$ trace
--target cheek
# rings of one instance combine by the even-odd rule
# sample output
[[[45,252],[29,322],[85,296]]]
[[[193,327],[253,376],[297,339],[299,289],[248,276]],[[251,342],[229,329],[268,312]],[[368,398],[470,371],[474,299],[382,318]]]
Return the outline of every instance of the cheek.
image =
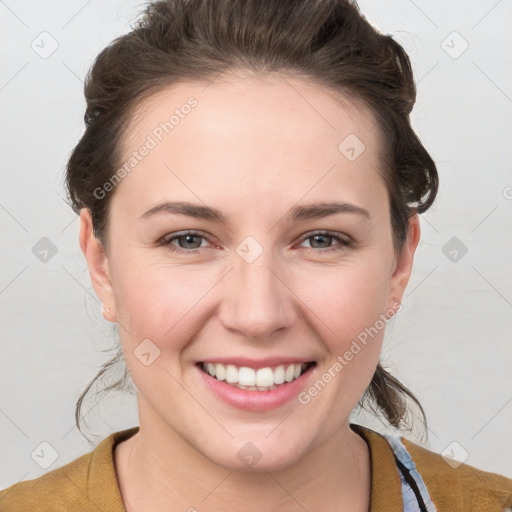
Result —
[[[297,277],[295,290],[300,298],[318,317],[316,324],[324,324],[323,332],[334,345],[338,343],[342,349],[347,340],[356,337],[361,331],[375,323],[381,313],[385,313],[387,307],[389,279],[382,264],[357,264],[353,264],[330,268],[315,272],[306,272]]]
[[[156,400],[159,394],[154,391],[164,386],[174,396],[180,397],[180,388],[174,379],[181,380],[183,368],[181,361],[187,349],[202,328],[199,316],[207,318],[203,305],[207,303],[207,293],[214,285],[216,281],[210,274],[196,270],[188,269],[143,263],[141,259],[129,263],[130,271],[118,276],[117,291],[120,300],[118,311],[119,328],[122,348],[126,366],[138,390],[146,396]],[[186,403],[180,405],[186,407]]]
[[[208,295],[213,291],[221,276],[214,270],[192,265],[172,265],[145,261],[141,258],[125,262],[125,271],[119,274],[119,279],[116,285],[119,307],[119,319],[125,325],[132,345],[136,344],[145,338],[149,338],[162,349],[164,344],[172,340],[172,348],[178,350],[188,343],[199,309],[204,316],[204,305],[208,305]]]
[[[370,383],[380,356],[386,323],[383,317],[388,308],[388,298],[387,294],[389,279],[382,262],[372,261],[365,265],[359,264],[326,270],[323,274],[303,275],[300,280],[302,285],[299,292],[302,299],[315,314],[309,316],[321,338],[322,343],[328,354],[318,378],[328,384],[328,393],[332,393],[331,401],[337,403],[337,411],[341,415],[352,408]]]

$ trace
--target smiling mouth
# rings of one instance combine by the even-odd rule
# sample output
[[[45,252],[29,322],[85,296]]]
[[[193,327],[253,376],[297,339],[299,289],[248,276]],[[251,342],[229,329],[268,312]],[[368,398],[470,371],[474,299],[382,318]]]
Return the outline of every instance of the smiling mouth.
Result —
[[[315,361],[304,363],[291,363],[256,369],[245,366],[238,367],[234,365],[230,364],[200,362],[196,364],[201,370],[217,380],[243,390],[256,391],[271,391],[289,383],[297,379],[311,368],[316,365]]]

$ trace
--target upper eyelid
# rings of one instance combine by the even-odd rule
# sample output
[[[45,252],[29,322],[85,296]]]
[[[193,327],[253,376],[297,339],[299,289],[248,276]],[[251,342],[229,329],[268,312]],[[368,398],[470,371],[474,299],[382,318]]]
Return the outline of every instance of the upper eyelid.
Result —
[[[301,235],[301,240],[303,240],[311,237],[316,235],[325,234],[329,236],[336,237],[348,242],[352,241],[353,240],[350,236],[343,233],[339,233],[334,231],[328,230],[314,230],[309,232],[308,232],[303,235]],[[344,237],[348,238],[347,239],[346,241]]]
[[[207,239],[211,239],[209,235],[203,232],[194,230],[187,230],[189,231],[177,232],[171,233],[162,237],[162,240],[169,240],[176,239],[190,235],[203,237]]]

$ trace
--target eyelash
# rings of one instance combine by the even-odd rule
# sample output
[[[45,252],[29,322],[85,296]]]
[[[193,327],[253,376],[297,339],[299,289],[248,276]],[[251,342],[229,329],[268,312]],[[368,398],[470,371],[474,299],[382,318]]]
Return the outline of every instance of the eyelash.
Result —
[[[335,246],[324,249],[305,248],[318,253],[329,253],[335,251],[340,251],[352,247],[354,241],[347,239],[345,239],[330,231],[317,231],[313,232],[309,232],[302,236],[300,243],[303,243],[304,241],[319,235],[330,237],[339,242],[340,246]],[[201,251],[199,248],[195,249],[185,249],[172,245],[172,241],[189,236],[195,236],[208,239],[203,233],[195,231],[188,231],[173,235],[167,239],[164,238],[160,240],[159,245],[161,246],[165,246],[170,250],[177,253],[196,254]]]

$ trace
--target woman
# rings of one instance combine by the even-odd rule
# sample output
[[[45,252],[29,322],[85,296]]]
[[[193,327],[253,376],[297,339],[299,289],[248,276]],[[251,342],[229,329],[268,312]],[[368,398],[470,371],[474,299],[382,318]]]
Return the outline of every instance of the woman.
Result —
[[[137,390],[140,426],[111,434],[92,452],[37,479],[16,484],[0,493],[1,510],[208,511],[226,510],[405,511],[501,511],[512,505],[512,480],[462,464],[454,469],[440,456],[398,436],[384,436],[350,421],[350,414],[359,402],[373,404],[397,429],[405,425],[407,395],[421,407],[412,394],[378,364],[386,324],[400,308],[420,236],[419,216],[433,204],[439,186],[436,166],[410,126],[409,115],[416,98],[409,58],[395,40],[374,31],[352,3],[337,0],[281,2],[274,0],[175,0],[153,3],[133,31],[115,41],[99,55],[86,82],[86,131],[68,161],[67,182],[71,205],[80,218],[80,243],[106,320],[118,324],[123,357]]]

